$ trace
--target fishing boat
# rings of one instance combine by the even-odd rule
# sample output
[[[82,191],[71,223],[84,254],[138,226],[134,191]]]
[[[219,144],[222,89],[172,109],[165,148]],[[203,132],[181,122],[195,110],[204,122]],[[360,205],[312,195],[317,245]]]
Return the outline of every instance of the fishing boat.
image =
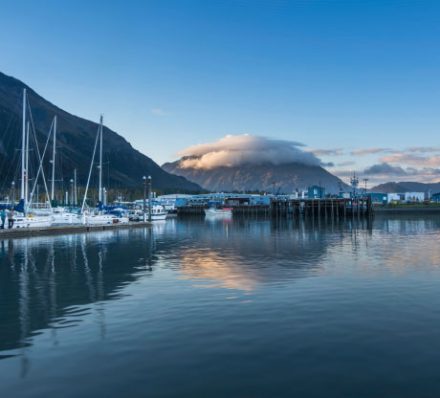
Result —
[[[167,216],[168,213],[163,205],[155,204],[151,206],[151,221],[156,221],[165,220]]]

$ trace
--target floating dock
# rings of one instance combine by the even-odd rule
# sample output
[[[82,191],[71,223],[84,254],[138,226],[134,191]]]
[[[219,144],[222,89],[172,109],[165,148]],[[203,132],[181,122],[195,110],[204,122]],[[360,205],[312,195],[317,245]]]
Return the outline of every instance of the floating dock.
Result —
[[[93,232],[102,231],[122,229],[145,227],[151,226],[151,222],[131,222],[127,223],[121,223],[102,225],[73,225],[53,226],[41,228],[21,228],[0,230],[0,240],[14,238],[49,235],[58,235]]]

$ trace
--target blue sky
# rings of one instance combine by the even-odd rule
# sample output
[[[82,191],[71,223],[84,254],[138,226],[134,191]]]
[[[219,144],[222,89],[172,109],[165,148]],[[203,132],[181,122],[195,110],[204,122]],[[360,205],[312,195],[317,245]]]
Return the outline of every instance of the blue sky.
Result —
[[[189,146],[218,140],[228,134],[254,134],[276,139],[302,142],[325,162],[332,162],[335,166],[330,169],[344,178],[354,169],[360,173],[374,165],[392,166],[372,169],[371,180],[439,180],[440,64],[440,1],[407,0],[225,1],[83,1],[38,1],[2,0],[0,19],[0,70],[24,81],[49,100],[72,113],[97,121],[102,112],[107,125],[124,136],[136,147],[159,163],[176,159],[179,151]]]

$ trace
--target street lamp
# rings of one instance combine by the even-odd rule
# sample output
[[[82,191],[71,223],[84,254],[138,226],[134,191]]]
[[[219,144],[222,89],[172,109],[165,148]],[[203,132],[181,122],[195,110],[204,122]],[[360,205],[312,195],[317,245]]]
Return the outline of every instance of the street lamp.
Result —
[[[142,177],[144,186],[143,199],[143,220],[145,223],[146,219],[146,200],[147,182],[147,178],[148,177],[144,176]]]
[[[13,181],[11,182],[11,186],[12,194],[11,192],[12,202],[12,206],[14,206],[15,200],[15,181]]]
[[[72,179],[70,179],[70,196],[69,205],[72,206],[74,199],[74,180]]]
[[[148,221],[151,222],[152,220],[152,200],[151,195],[152,177],[150,176],[147,177],[148,183],[148,197],[149,201],[148,216]]]

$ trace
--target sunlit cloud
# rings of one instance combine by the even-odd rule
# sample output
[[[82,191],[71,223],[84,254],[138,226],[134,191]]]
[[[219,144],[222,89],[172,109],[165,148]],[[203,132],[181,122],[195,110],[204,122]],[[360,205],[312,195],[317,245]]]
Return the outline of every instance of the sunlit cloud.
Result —
[[[399,153],[395,153],[381,158],[380,161],[383,163],[390,163],[402,165],[410,165],[418,167],[425,167],[429,168],[436,167],[440,167],[440,156],[425,156],[404,152]]]
[[[313,153],[299,149],[305,145],[298,142],[285,140],[279,140],[247,134],[242,135],[228,135],[215,142],[196,145],[181,151],[178,155],[183,158],[180,164],[182,168],[211,169],[217,167],[234,167],[246,164],[262,164],[267,163],[275,165],[294,163],[298,163],[315,166],[324,165],[318,157]]]
[[[388,148],[376,147],[372,147],[374,148],[366,148],[356,149],[352,151],[351,150],[351,155],[354,156],[364,156],[381,153],[392,152],[392,149]]]

